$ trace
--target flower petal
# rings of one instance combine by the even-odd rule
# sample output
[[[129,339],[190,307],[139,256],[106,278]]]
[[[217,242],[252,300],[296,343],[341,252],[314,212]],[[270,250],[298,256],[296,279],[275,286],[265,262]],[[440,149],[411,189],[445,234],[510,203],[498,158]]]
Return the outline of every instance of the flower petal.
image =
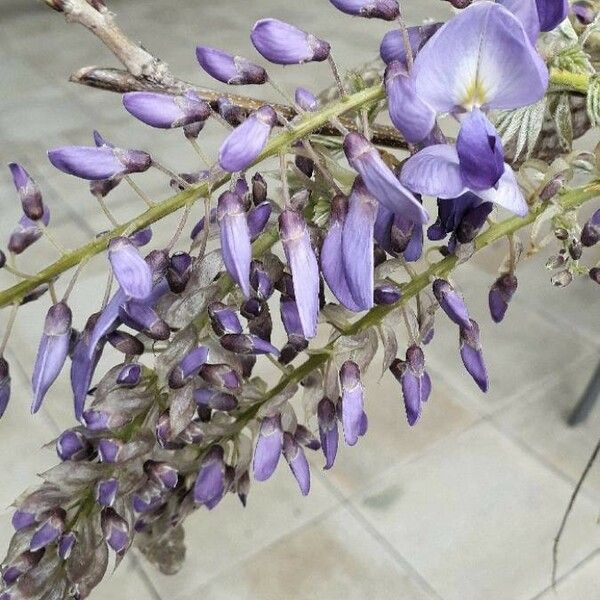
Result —
[[[507,209],[517,215],[522,217],[528,214],[528,206],[519,186],[512,168],[506,163],[504,172],[496,187],[483,191],[478,191],[477,194],[481,199],[487,202],[492,202]]]

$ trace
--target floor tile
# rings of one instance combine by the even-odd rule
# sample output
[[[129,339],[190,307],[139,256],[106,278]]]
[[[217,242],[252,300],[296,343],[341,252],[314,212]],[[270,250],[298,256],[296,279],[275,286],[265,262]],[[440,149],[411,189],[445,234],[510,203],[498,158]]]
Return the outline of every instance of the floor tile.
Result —
[[[445,600],[527,600],[544,589],[549,581],[552,541],[571,492],[572,487],[487,424],[481,424],[435,448],[420,459],[387,473],[370,491],[354,501],[356,506],[373,525]],[[582,497],[576,506],[565,534],[560,554],[560,573],[564,573],[600,546],[600,530],[596,527],[597,505]]]
[[[207,585],[189,594],[178,596],[177,600],[186,600],[199,597],[209,600],[282,600],[290,598],[297,600],[311,600],[317,598],[332,600],[351,600],[397,598],[404,600],[425,600],[433,597],[414,579],[388,556],[383,548],[353,518],[348,509],[338,509],[332,514],[311,523],[262,550],[243,563],[233,567],[237,576],[225,574],[214,579]]]

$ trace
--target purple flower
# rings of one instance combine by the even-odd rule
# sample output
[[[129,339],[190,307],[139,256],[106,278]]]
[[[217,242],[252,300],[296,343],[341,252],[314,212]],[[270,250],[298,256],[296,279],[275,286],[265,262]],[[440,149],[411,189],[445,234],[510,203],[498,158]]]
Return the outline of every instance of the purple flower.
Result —
[[[132,507],[136,513],[145,514],[152,512],[164,504],[165,500],[164,488],[160,485],[153,481],[147,481],[134,495],[132,501]]]
[[[417,421],[421,415],[422,405],[429,397],[431,390],[431,380],[424,368],[425,364],[423,352],[419,346],[413,345],[407,349],[406,356],[406,362],[396,359],[389,368],[392,373],[401,384],[407,418],[409,425],[413,426]]]
[[[125,445],[121,440],[114,438],[105,438],[99,440],[97,445],[98,453],[101,462],[112,464],[119,462],[122,458]]]
[[[118,237],[111,240],[108,251],[108,255],[114,275],[125,294],[131,298],[143,300],[149,296],[152,290],[152,272],[150,267],[146,261],[142,258],[137,249],[127,237]]]
[[[536,4],[539,18],[541,31],[550,31],[556,28],[567,16],[569,5],[567,0],[536,0]]]
[[[227,412],[235,409],[238,405],[238,401],[236,397],[231,394],[207,388],[199,388],[194,391],[194,398],[199,407],[207,407],[213,410],[217,410]]]
[[[403,64],[407,62],[405,45],[401,31],[397,28],[392,30],[385,34],[380,46],[380,56],[387,65],[393,61],[398,61]],[[438,22],[408,28],[409,41],[412,51],[413,56],[416,56],[419,51],[429,39],[444,23]]]
[[[329,0],[335,7],[346,14],[368,18],[376,18],[388,21],[394,21],[399,15],[399,8],[397,0]]]
[[[151,480],[157,483],[165,489],[173,489],[178,485],[179,475],[177,469],[176,469],[167,463],[149,460],[144,463],[144,470]]]
[[[338,430],[336,411],[334,403],[328,398],[324,398],[319,402],[317,411],[319,426],[319,431],[321,446],[325,459],[325,464],[324,469],[329,469],[333,466],[337,452],[339,435]]]
[[[199,375],[210,384],[222,387],[231,390],[237,390],[241,385],[241,378],[237,371],[227,364],[205,364],[201,367]]]
[[[131,92],[123,95],[123,105],[128,112],[144,123],[152,127],[166,129],[176,128],[203,122],[211,115],[211,109],[208,103],[198,97],[194,92],[189,91],[181,96],[174,96],[169,94],[150,92]]]
[[[63,462],[68,460],[75,461],[86,460],[90,456],[92,449],[91,444],[81,432],[76,430],[68,430],[60,434],[56,442],[56,450],[59,457]]]
[[[237,354],[250,355],[273,354],[279,356],[279,350],[267,341],[255,335],[249,334],[243,334],[231,333],[221,336],[220,341],[222,347],[229,351]]]
[[[222,145],[219,152],[219,164],[225,171],[232,172],[242,171],[249,167],[259,156],[267,143],[271,131],[277,120],[277,116],[274,110],[268,105],[264,105],[254,112],[231,132]]]
[[[127,356],[138,356],[144,353],[144,344],[138,339],[129,333],[117,330],[118,331],[113,331],[107,334],[106,338],[109,343],[116,349]]]
[[[536,0],[497,0],[497,3],[502,5],[514,15],[520,22],[531,43],[535,45],[540,32],[540,21],[538,11],[536,4]],[[550,0],[551,3],[557,4],[562,3],[562,0]]]
[[[577,19],[581,24],[585,25],[589,25],[594,19],[596,14],[594,9],[592,5],[586,0],[579,0],[572,3],[571,8],[571,12]]]
[[[303,449],[289,432],[283,433],[283,454],[300,488],[302,495],[307,496],[310,490],[310,468]]]
[[[270,298],[274,291],[274,285],[271,277],[271,273],[266,269],[261,261],[253,260],[251,264],[250,283],[253,289],[256,293],[257,299],[265,301]]]
[[[196,50],[197,59],[202,68],[212,77],[224,83],[231,85],[260,84],[264,84],[268,79],[266,71],[261,67],[240,56],[234,56],[228,53],[218,49],[204,46],[198,46]]]
[[[8,244],[9,251],[17,255],[23,252],[39,239],[42,235],[42,231],[37,222],[32,220],[24,214],[19,221],[16,229],[11,233]],[[48,208],[44,206],[44,212],[41,221],[46,227],[49,223],[50,219],[50,213]]]
[[[74,547],[77,542],[77,538],[75,532],[70,531],[63,534],[60,538],[58,544],[58,554],[62,560],[66,560],[69,558]]]
[[[241,198],[232,192],[225,192],[218,199],[218,220],[220,228],[221,249],[225,266],[230,276],[240,287],[245,297],[250,297],[250,286],[249,282],[252,253],[250,235],[246,215]]]
[[[280,415],[274,415],[276,416],[266,417],[261,421],[261,425],[254,452],[253,465],[254,478],[259,481],[264,481],[270,478],[276,469],[283,446],[283,434]]]
[[[384,284],[377,286],[374,290],[374,303],[378,305],[389,305],[394,304],[400,300],[402,296],[400,289],[395,284]]]
[[[101,513],[101,527],[104,539],[110,548],[118,554],[123,554],[129,544],[130,538],[129,527],[125,519],[118,514],[112,507],[105,507]]]
[[[142,366],[136,363],[130,363],[123,366],[117,377],[116,382],[120,385],[131,387],[134,387],[139,384],[142,374]]]
[[[288,264],[292,274],[295,298],[303,333],[305,338],[311,338],[316,335],[317,323],[319,311],[319,270],[317,260],[310,241],[310,237],[307,226],[301,214],[293,210],[287,209],[282,212],[279,218],[280,235]]]
[[[167,323],[158,315],[154,309],[144,302],[134,300],[130,300],[121,306],[118,313],[119,317],[125,324],[155,340],[165,340],[169,339],[171,331]]]
[[[209,349],[205,346],[199,346],[185,355],[185,356],[171,372],[169,379],[169,386],[172,388],[178,388],[183,387],[189,378],[197,374],[208,359]]]
[[[0,417],[1,419],[6,410],[10,399],[11,385],[11,381],[9,368],[9,364],[3,356],[0,356]]]
[[[96,501],[100,506],[107,507],[111,506],[114,504],[119,487],[119,481],[113,477],[108,479],[100,480],[96,485],[95,497]]]
[[[469,327],[460,326],[460,352],[463,363],[466,369],[483,392],[487,392],[489,384],[487,372],[483,358],[482,349],[480,340],[479,327],[475,321],[471,320]]]
[[[498,278],[491,287],[489,294],[489,306],[491,315],[494,322],[498,323],[503,320],[509,304],[517,289],[518,282],[516,276],[511,273],[505,273]]]
[[[62,172],[88,180],[103,180],[132,173],[143,172],[149,169],[152,164],[151,156],[142,151],[134,150],[124,150],[106,145],[99,147],[69,146],[50,150],[48,156],[51,163]]]
[[[255,23],[251,33],[251,40],[257,50],[263,57],[271,62],[284,65],[297,64],[313,61],[323,61],[328,58],[330,51],[330,45],[325,41],[292,25],[275,19],[270,18],[260,20]]]
[[[268,222],[272,212],[272,206],[270,202],[265,201],[254,207],[248,212],[247,219],[250,235],[252,240],[256,239],[264,229]]]
[[[340,382],[342,390],[342,421],[346,443],[351,446],[355,445],[362,433],[363,429],[364,399],[364,392],[360,377],[360,370],[358,366],[355,362],[348,360],[342,366],[340,370]]]
[[[60,373],[68,355],[71,335],[72,314],[70,309],[63,301],[51,306],[46,316],[43,333],[38,350],[32,378],[33,399],[30,412],[37,413],[48,390]]]
[[[35,552],[57,540],[63,532],[65,528],[65,523],[66,513],[61,507],[52,511],[48,517],[41,523],[32,536],[29,547],[30,551]]]
[[[441,307],[451,320],[458,325],[468,327],[470,323],[468,311],[463,298],[453,287],[448,281],[441,279],[436,279],[432,286],[433,292]]]
[[[41,191],[36,183],[22,166],[16,163],[10,163],[9,165],[15,187],[19,195],[21,201],[23,212],[27,217],[33,221],[39,220],[44,215],[44,209]]]
[[[225,485],[224,481],[225,469],[225,464],[223,460],[224,453],[222,446],[214,445],[205,454],[198,472],[194,488],[194,499],[196,503],[207,506],[210,511],[221,500],[225,492]]]
[[[295,97],[294,95],[295,102],[303,111],[311,112],[317,109],[319,104],[318,100],[312,92],[302,87],[298,87],[295,91]]]
[[[426,223],[428,219],[427,213],[411,192],[404,187],[385,163],[376,148],[362,135],[351,131],[344,139],[344,151],[351,166],[359,173],[368,191],[383,205],[390,211],[400,213],[417,223]]]
[[[34,552],[30,551],[23,552],[6,564],[2,565],[2,579],[7,586],[13,586],[21,576],[37,566],[44,554],[44,549],[39,550]],[[8,596],[8,600],[12,600],[12,596]]]
[[[596,245],[600,240],[600,208],[594,212],[591,218],[587,221],[582,229],[581,236],[581,243],[586,247],[591,247]]]
[[[227,333],[233,333],[237,334],[242,333],[243,329],[238,317],[235,311],[221,302],[213,302],[208,307],[208,314],[210,318],[213,329],[218,336],[221,336]]]

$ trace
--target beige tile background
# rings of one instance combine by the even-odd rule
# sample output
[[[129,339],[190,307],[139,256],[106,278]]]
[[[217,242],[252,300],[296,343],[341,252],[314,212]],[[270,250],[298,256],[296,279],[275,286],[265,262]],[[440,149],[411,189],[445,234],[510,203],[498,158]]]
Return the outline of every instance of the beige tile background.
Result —
[[[399,387],[388,375],[379,382],[378,365],[368,374],[370,433],[354,448],[341,448],[335,469],[323,473],[321,456],[312,455],[313,483],[310,497],[302,498],[283,463],[271,481],[254,487],[245,510],[230,496],[213,512],[200,511],[189,519],[186,529],[188,556],[182,571],[174,577],[161,576],[134,553],[95,591],[94,598],[254,600],[307,599],[498,600],[593,600],[598,597],[600,531],[596,524],[600,493],[600,472],[596,466],[575,507],[560,554],[560,584],[556,594],[548,589],[552,540],[574,484],[600,434],[600,406],[585,424],[570,430],[564,422],[598,360],[598,289],[584,280],[563,291],[552,289],[542,256],[522,266],[519,292],[503,325],[493,325],[487,316],[486,295],[503,250],[499,249],[461,269],[456,281],[464,287],[472,314],[480,321],[492,387],[485,397],[462,372],[454,327],[440,318],[435,339],[426,354],[435,389],[417,428],[406,426]],[[179,170],[194,169],[196,160],[177,132],[158,133],[127,117],[116,96],[67,84],[68,73],[86,64],[112,64],[105,50],[86,33],[64,23],[34,1],[0,2],[0,162],[23,161],[42,184],[57,233],[72,248],[108,226],[81,182],[53,171],[43,156],[47,147],[89,143],[92,127],[117,143],[146,148]],[[111,2],[123,25],[183,77],[207,85],[213,84],[196,66],[193,49],[197,43],[220,46],[254,57],[248,38],[249,27],[258,17],[273,16],[294,22],[330,40],[342,69],[372,59],[387,24],[344,17],[325,0],[298,2],[270,0],[180,0],[168,3],[157,0]],[[54,460],[53,451],[40,448],[72,420],[67,378],[55,386],[38,418],[29,417],[29,376],[45,307],[42,303],[23,309],[9,352],[15,381],[12,404],[0,427],[0,506],[4,508]],[[331,83],[325,64],[269,69],[277,81],[291,91],[298,83],[317,90]],[[73,300],[81,305],[96,302],[104,285],[103,260],[98,258],[86,272]],[[0,173],[0,236],[5,239],[18,213],[7,173]],[[446,3],[435,0],[405,1],[409,22],[448,15]],[[141,209],[140,202],[123,188],[110,197],[111,206],[122,219]],[[41,242],[31,251],[27,269],[53,259],[55,250]],[[215,152],[223,133],[211,124],[202,135],[206,151]],[[164,180],[144,177],[143,183],[150,194],[166,194]],[[4,547],[10,535],[8,509],[0,517],[0,545]],[[75,316],[78,327],[86,316],[82,311]],[[272,98],[268,88],[252,91]]]

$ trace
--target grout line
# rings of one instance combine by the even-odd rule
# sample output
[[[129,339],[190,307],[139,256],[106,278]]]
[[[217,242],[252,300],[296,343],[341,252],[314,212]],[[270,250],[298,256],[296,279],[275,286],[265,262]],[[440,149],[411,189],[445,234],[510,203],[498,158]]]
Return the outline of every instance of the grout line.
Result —
[[[557,591],[560,585],[581,570],[589,563],[593,561],[600,553],[600,549],[596,549],[586,557],[558,578],[557,583]],[[550,585],[534,596],[531,600],[543,600],[543,597],[549,592],[553,590],[552,586]]]

